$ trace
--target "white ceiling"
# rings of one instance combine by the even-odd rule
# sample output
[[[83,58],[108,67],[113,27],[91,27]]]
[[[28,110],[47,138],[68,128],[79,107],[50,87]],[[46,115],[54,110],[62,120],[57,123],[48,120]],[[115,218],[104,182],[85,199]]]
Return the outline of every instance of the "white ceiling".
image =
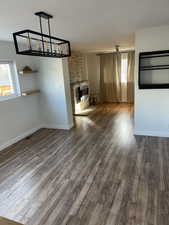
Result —
[[[73,48],[79,50],[92,51],[111,50],[117,43],[123,48],[129,48],[134,46],[134,32],[141,28],[158,25],[169,24],[169,0],[1,0],[0,7],[0,40],[12,40],[12,33],[24,29],[28,29],[39,30],[38,18],[33,15],[36,11],[44,11],[51,14],[55,17],[52,21],[52,35],[70,40]]]

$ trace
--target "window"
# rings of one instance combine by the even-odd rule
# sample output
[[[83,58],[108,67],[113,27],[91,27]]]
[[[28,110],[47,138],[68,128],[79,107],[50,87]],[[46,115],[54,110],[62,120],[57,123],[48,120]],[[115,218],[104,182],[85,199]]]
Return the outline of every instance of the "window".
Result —
[[[122,53],[121,56],[121,83],[127,83],[127,77],[128,63],[128,54],[126,53]]]
[[[12,62],[2,62],[1,60],[0,65],[0,101],[3,100],[15,97],[19,95],[20,94],[19,83],[17,75],[17,71],[14,63]]]

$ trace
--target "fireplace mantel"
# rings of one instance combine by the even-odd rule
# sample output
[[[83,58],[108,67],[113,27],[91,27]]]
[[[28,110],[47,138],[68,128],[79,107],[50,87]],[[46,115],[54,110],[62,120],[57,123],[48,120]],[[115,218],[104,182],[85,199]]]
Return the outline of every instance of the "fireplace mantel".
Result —
[[[88,80],[84,80],[80,81],[75,81],[70,83],[71,85],[71,86],[83,84],[83,83],[87,83],[88,85]]]

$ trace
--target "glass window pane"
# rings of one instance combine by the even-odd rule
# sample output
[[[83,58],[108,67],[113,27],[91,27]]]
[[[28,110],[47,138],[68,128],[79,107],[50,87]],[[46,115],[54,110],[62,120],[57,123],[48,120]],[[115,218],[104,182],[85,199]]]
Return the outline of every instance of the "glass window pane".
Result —
[[[0,96],[6,96],[14,94],[14,90],[12,82],[10,67],[10,65],[8,64],[0,64]]]
[[[127,83],[127,74],[128,66],[127,53],[123,53],[121,56],[121,82],[123,83]]]

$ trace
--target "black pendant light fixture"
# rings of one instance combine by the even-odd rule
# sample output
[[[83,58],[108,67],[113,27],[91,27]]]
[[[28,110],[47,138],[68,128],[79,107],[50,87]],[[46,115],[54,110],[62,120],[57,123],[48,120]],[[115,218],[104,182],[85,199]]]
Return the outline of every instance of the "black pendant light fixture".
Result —
[[[60,58],[67,57],[71,56],[71,52],[70,43],[69,41],[51,36],[50,20],[54,17],[44,12],[38,12],[34,14],[39,17],[40,27],[40,32],[33,31],[28,29],[13,33],[14,43],[17,55],[18,54],[23,55],[36,56],[49,57]],[[46,20],[47,20],[49,33],[48,35],[43,33],[42,24],[42,18]]]

